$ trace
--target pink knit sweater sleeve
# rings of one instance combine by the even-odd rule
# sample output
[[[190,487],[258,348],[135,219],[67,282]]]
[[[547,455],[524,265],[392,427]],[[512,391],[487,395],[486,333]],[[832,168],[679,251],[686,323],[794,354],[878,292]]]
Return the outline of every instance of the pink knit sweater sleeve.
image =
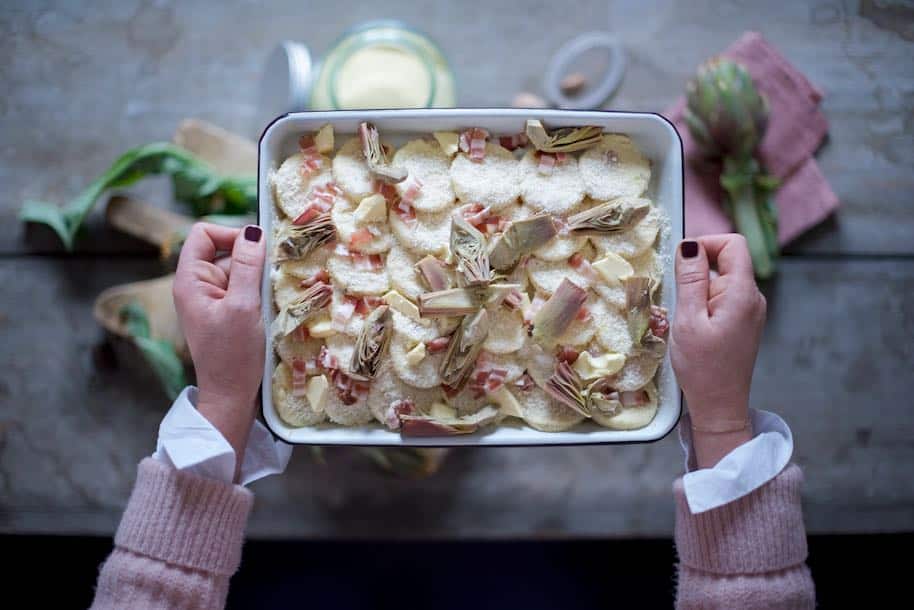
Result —
[[[245,525],[253,502],[253,494],[242,487],[200,477],[178,470],[155,459],[147,458],[140,463],[136,483],[115,538],[115,549],[101,568],[92,609],[127,608],[142,610],[157,608],[198,609],[223,608],[227,596],[229,579],[239,566]]]
[[[789,465],[777,477],[743,498],[709,511],[692,515],[687,504],[681,478],[674,483],[676,510],[675,540],[680,562],[678,570],[677,608],[738,608],[745,610],[760,608],[810,609],[815,607],[814,585],[805,562],[807,555],[806,537],[801,506],[802,471],[795,465]]]

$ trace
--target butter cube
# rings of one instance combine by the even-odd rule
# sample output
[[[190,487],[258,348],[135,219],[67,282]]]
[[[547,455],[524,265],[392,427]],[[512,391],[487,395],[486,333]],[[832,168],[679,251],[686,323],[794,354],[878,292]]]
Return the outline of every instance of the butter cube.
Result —
[[[331,124],[325,124],[318,131],[314,138],[315,145],[319,153],[324,154],[332,152],[334,148],[334,131]]]
[[[336,330],[334,329],[329,315],[325,314],[321,314],[307,322],[308,331],[311,337],[318,338],[325,338],[336,334]]]
[[[522,418],[521,406],[517,400],[504,384],[498,390],[488,393],[488,398],[497,404],[501,413],[510,416]]]
[[[633,268],[629,262],[620,256],[611,252],[607,252],[605,257],[593,262],[592,266],[600,275],[605,282],[609,285],[618,285],[622,279],[630,277],[634,274]]]
[[[458,152],[459,148],[459,137],[457,133],[449,132],[433,132],[433,135],[438,142],[445,155],[452,156]]]
[[[354,213],[354,219],[357,224],[362,225],[375,222],[384,222],[387,218],[387,207],[386,200],[383,195],[375,193],[362,199]]]
[[[418,307],[405,297],[395,290],[391,290],[383,296],[386,303],[394,310],[413,320],[426,322],[426,319],[422,319]]]
[[[457,413],[455,409],[443,403],[435,402],[430,406],[429,416],[440,419],[453,419],[457,418]]]
[[[588,351],[582,351],[579,356],[572,366],[579,376],[584,380],[594,379],[614,374],[621,370],[625,363],[626,359],[623,354],[615,353],[609,353],[599,356],[592,356]]]
[[[426,356],[426,348],[424,343],[420,342],[406,354],[406,361],[411,366],[417,366]]]
[[[305,393],[309,404],[312,410],[316,412],[320,412],[324,411],[325,406],[329,390],[329,383],[325,375],[313,376],[308,380]]]

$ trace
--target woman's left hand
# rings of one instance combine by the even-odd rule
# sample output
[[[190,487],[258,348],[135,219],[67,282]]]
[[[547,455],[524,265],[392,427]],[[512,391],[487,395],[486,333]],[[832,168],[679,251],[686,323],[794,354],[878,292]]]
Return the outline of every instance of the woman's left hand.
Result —
[[[223,435],[235,450],[237,476],[256,411],[255,404],[263,374],[265,347],[264,330],[261,312],[261,282],[265,257],[265,244],[262,228],[252,225],[239,229],[197,222],[192,228],[182,248],[173,288],[176,309],[195,367],[199,391],[197,408]],[[231,250],[231,257],[217,260],[217,253]]]

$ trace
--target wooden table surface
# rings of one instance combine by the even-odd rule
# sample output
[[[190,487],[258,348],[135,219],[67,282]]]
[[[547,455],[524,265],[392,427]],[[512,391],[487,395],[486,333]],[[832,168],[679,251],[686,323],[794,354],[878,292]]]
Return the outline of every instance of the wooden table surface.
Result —
[[[15,216],[25,198],[64,202],[108,166],[121,151],[149,141],[168,139],[181,119],[192,115],[256,137],[258,81],[268,51],[282,39],[303,40],[320,52],[346,27],[370,18],[399,17],[430,33],[442,46],[457,74],[461,106],[506,106],[518,90],[537,91],[545,63],[558,46],[578,32],[607,28],[622,39],[629,53],[628,72],[611,109],[661,110],[671,104],[696,65],[749,29],[758,29],[822,90],[831,134],[817,159],[843,204],[838,216],[788,247],[777,278],[768,285],[769,320],[753,386],[753,406],[780,412],[794,429],[796,461],[805,468],[806,523],[812,533],[914,530],[914,383],[911,370],[914,359],[914,13],[909,3],[830,1],[763,3],[746,1],[677,3],[669,0],[561,3],[388,1],[385,15],[374,4],[346,0],[330,3],[281,0],[268,12],[253,2],[143,2],[111,0],[84,5],[47,1],[0,6],[0,185],[0,516],[0,532],[113,533],[131,488],[137,461],[152,452],[158,423],[169,404],[151,381],[102,364],[93,355],[103,335],[91,317],[92,299],[107,286],[164,274],[153,249],[105,228],[99,208],[74,253],[66,256],[45,229],[24,227]],[[352,450],[329,450],[325,466],[313,461],[306,450],[297,451],[286,474],[253,484],[258,497],[249,530],[254,537],[400,537],[449,538],[670,536],[672,529],[671,482],[683,469],[678,440],[673,435],[656,444],[612,447],[462,450],[453,452],[440,473],[423,481],[398,480],[379,473]],[[161,180],[133,190],[163,203],[170,195]]]

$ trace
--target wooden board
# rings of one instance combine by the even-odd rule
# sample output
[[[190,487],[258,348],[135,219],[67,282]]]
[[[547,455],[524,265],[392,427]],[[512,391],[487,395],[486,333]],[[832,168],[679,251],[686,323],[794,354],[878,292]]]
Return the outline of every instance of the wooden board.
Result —
[[[769,291],[770,318],[754,383],[753,404],[782,413],[796,437],[796,460],[805,468],[805,519],[811,533],[914,530],[914,481],[907,470],[914,459],[911,362],[914,357],[914,303],[905,296],[914,293],[914,261],[786,261],[776,290]],[[0,532],[113,533],[130,491],[137,461],[153,452],[157,426],[169,405],[153,381],[97,364],[92,351],[103,335],[92,319],[91,306],[95,295],[107,286],[156,276],[162,271],[155,262],[34,259],[0,260],[0,284],[5,288],[0,310],[0,417],[4,429],[0,452]],[[326,467],[314,462],[307,451],[297,450],[287,474],[254,483],[257,500],[248,533],[255,537],[351,538],[355,537],[532,538],[669,536],[672,530],[671,481],[682,472],[682,455],[674,434],[656,444],[615,447],[468,450],[454,451],[438,474],[424,481],[401,481],[379,473],[353,450],[328,451]]]
[[[914,73],[911,10],[898,12],[872,1],[863,2],[865,17],[855,2],[826,1],[766,3],[742,1],[679,3],[669,0],[576,3],[573,12],[561,3],[500,2],[496,11],[487,1],[415,3],[397,0],[385,4],[386,14],[403,17],[438,40],[456,71],[461,106],[503,106],[520,90],[541,91],[540,80],[550,55],[577,32],[608,28],[625,43],[630,61],[622,89],[609,108],[663,110],[676,98],[695,67],[748,29],[759,29],[824,91],[832,138],[820,154],[822,168],[843,203],[839,219],[796,243],[793,252],[891,254],[914,254],[914,215],[910,214],[914,177]],[[61,251],[49,231],[27,231],[15,217],[25,198],[62,203],[82,189],[125,149],[156,140],[167,140],[184,117],[197,116],[256,140],[263,127],[257,89],[264,61],[276,41],[305,39],[318,53],[326,49],[344,28],[379,15],[372,5],[355,2],[312,4],[283,0],[267,11],[255,4],[225,1],[216,12],[192,4],[144,5],[136,10],[97,10],[91,15],[77,14],[60,2],[6,5],[0,9],[0,51],[7,60],[0,67],[0,79],[7,85],[0,115],[0,181],[5,187],[0,203],[0,254]],[[147,246],[102,230],[96,220],[78,244],[79,252],[152,254]],[[142,199],[164,203],[170,199],[167,187],[161,184],[138,189]],[[238,36],[239,22],[258,36]],[[191,31],[190,24],[202,22],[208,27]]]

